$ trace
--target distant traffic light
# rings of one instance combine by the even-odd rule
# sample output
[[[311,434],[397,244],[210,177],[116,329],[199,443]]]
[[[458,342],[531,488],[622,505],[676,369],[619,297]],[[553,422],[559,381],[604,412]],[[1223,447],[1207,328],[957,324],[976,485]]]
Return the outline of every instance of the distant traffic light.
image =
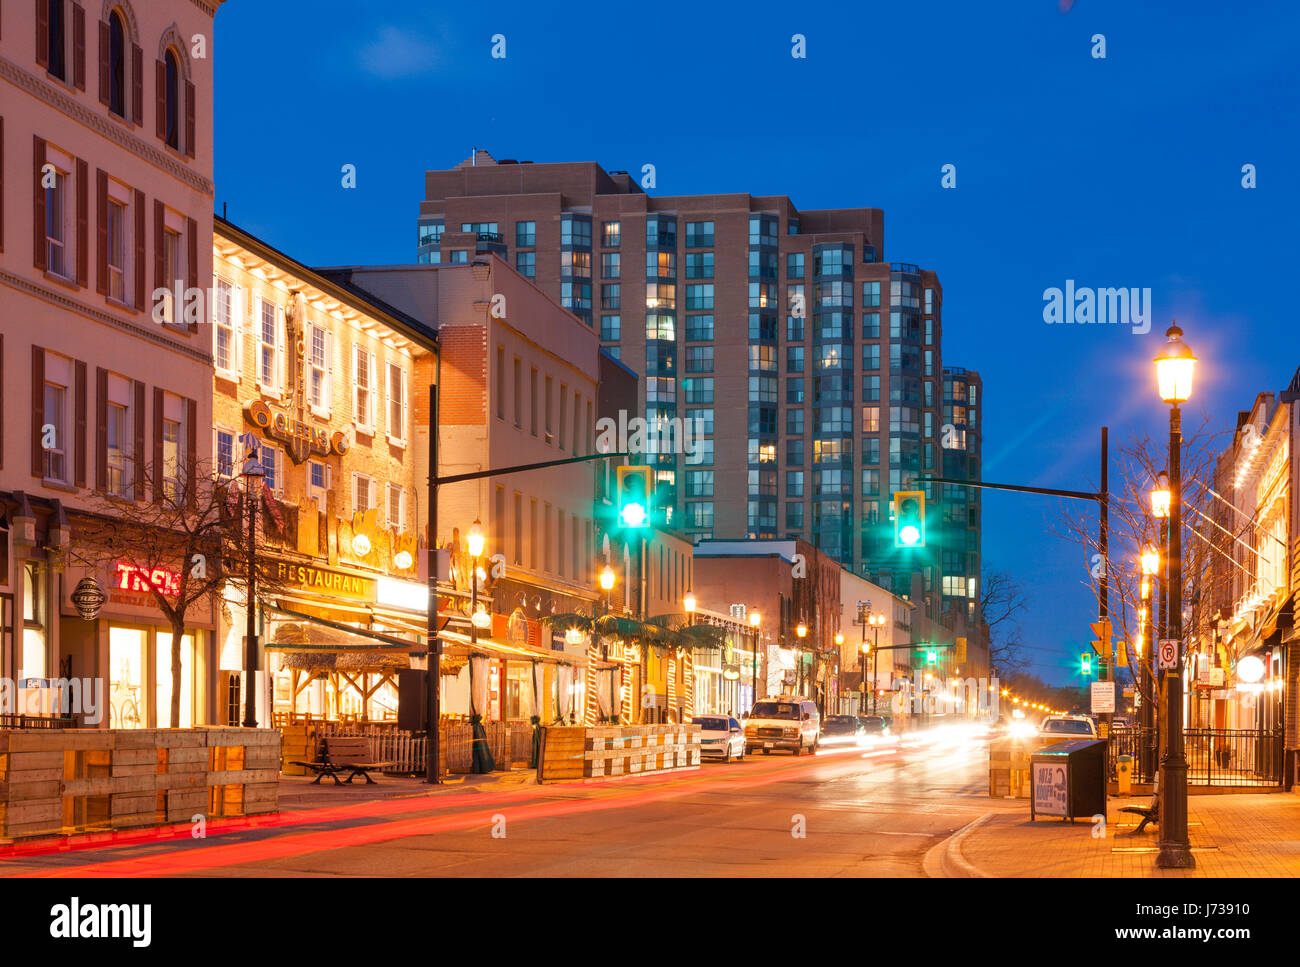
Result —
[[[937,662],[937,649],[929,648],[926,652],[926,665],[935,665]]]
[[[925,547],[925,491],[899,491],[894,493],[893,501],[894,519],[894,547],[909,548]]]
[[[648,466],[617,466],[617,503],[620,525],[630,528],[643,528],[651,526],[652,498],[654,492],[652,482],[652,469]]]
[[[1086,652],[1081,654],[1081,672],[1085,677],[1092,675],[1093,665],[1093,657],[1092,653]]]

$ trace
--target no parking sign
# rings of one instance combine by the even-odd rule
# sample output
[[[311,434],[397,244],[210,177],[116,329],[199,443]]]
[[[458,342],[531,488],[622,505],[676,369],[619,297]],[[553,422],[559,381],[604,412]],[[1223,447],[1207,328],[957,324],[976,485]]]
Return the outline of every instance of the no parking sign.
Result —
[[[1177,670],[1178,640],[1172,639],[1160,640],[1158,654],[1158,669],[1163,670]]]

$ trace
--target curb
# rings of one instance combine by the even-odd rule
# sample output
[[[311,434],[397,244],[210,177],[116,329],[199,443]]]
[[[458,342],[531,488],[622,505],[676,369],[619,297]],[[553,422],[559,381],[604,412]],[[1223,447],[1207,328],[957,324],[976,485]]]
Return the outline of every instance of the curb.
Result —
[[[994,817],[995,813],[987,813],[969,823],[927,851],[923,860],[923,870],[929,878],[965,877],[986,878],[988,875],[966,860],[961,852],[961,845],[964,839],[978,827]]]

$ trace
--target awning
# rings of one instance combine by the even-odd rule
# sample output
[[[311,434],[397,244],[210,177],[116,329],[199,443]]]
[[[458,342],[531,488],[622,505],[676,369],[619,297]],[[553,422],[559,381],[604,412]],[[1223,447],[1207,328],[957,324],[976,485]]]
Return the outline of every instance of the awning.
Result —
[[[278,633],[274,640],[268,641],[265,646],[267,651],[299,652],[310,651],[332,652],[395,651],[406,653],[424,648],[421,644],[363,629],[352,627],[319,617],[281,607],[263,605],[263,610],[293,618],[298,627],[292,628],[282,639]],[[325,634],[320,629],[330,629]]]
[[[480,634],[472,645],[470,636],[461,632],[446,630],[440,632],[439,638],[445,642],[444,653],[455,656],[466,655],[473,651],[502,659],[515,661],[526,660],[558,664],[583,665],[587,663],[586,657],[558,651],[545,651],[505,642],[493,637]]]

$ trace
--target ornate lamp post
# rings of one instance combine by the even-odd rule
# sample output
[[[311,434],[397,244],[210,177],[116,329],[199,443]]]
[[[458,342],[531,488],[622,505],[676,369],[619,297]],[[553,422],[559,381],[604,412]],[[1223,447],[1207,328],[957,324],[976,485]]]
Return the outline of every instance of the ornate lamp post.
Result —
[[[481,616],[478,608],[479,560],[482,556],[485,548],[485,535],[480,520],[476,519],[468,531],[466,541],[467,551],[470,557],[471,609],[471,646],[476,645],[478,630],[491,626],[491,616],[485,611]]]
[[[258,665],[259,651],[256,623],[256,529],[257,501],[265,473],[259,457],[259,445],[255,436],[248,432],[243,439],[246,451],[246,459],[241,471],[249,516],[247,551],[247,588],[245,675],[245,714],[242,727],[257,728],[255,674]]]
[[[1184,752],[1182,713],[1183,684],[1181,671],[1183,660],[1181,510],[1181,413],[1179,405],[1190,399],[1196,360],[1190,348],[1181,341],[1182,331],[1174,322],[1167,331],[1168,341],[1155,359],[1159,394],[1162,401],[1170,405],[1168,581],[1167,585],[1169,637],[1175,641],[1175,667],[1165,671],[1167,745],[1161,764],[1160,789],[1160,838],[1157,866],[1163,868],[1194,868],[1195,861],[1190,851],[1187,822],[1187,765]]]

